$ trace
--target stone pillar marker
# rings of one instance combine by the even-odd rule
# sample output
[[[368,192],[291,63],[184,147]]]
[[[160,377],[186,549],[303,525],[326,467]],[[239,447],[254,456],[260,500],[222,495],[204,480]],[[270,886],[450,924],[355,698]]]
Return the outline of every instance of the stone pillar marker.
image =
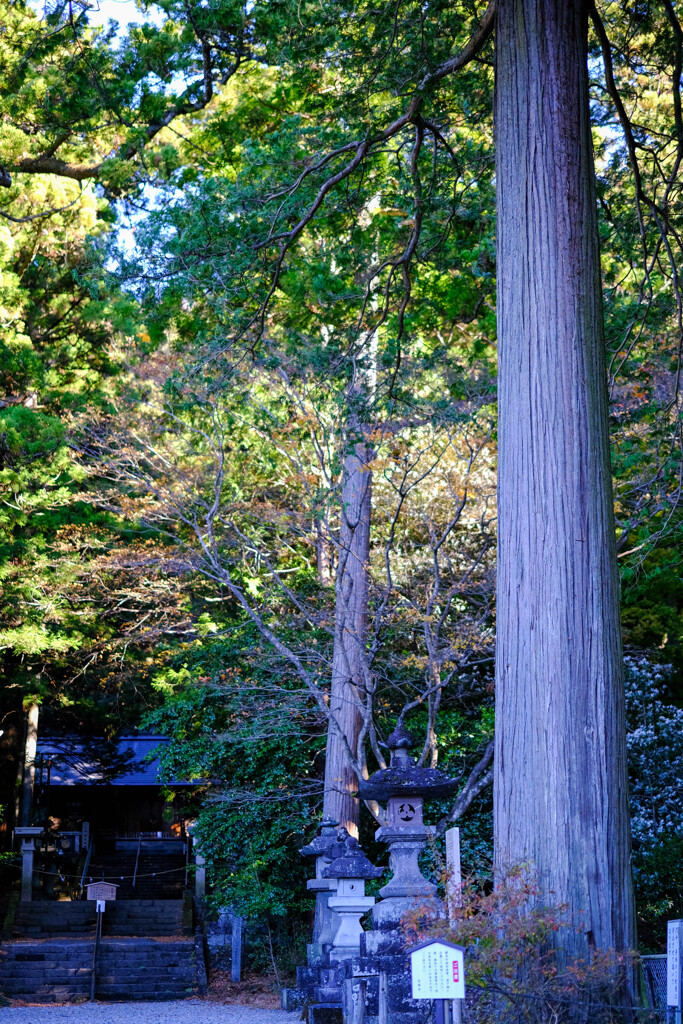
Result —
[[[17,826],[14,833],[21,841],[22,866],[21,893],[20,898],[22,902],[32,900],[33,873],[35,844],[43,832],[43,828],[39,826]]]
[[[462,906],[463,901],[462,888],[462,878],[460,848],[460,828],[452,827],[445,832],[446,850],[447,882],[447,901],[449,920],[451,925],[455,919],[455,909]]]
[[[194,823],[188,823],[186,829],[194,856],[195,866],[194,891],[195,898],[199,901],[204,900],[206,893],[206,863],[200,847],[195,837],[195,827]]]

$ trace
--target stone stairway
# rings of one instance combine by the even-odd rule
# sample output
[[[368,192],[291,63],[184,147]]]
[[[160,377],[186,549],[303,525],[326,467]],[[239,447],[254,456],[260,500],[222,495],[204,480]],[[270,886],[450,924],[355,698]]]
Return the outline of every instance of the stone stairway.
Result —
[[[170,942],[162,942],[151,940],[103,941],[100,948],[96,982],[96,994],[103,999],[141,999],[168,1000],[184,998],[196,994],[198,988],[195,940],[187,939]]]
[[[178,999],[203,991],[206,981],[203,940],[192,938],[191,901],[185,900],[119,900],[107,902],[98,954],[95,993],[99,999],[154,1000]],[[90,997],[96,918],[95,901],[36,901],[18,904],[11,940],[0,944],[0,991],[10,999],[34,1002],[63,1002]]]
[[[96,973],[95,996],[100,999],[133,1000],[174,1000],[197,994],[205,977],[201,949],[197,949],[193,939],[180,939],[170,942],[152,938],[130,938],[117,940],[102,940],[99,948]],[[92,978],[93,939],[71,939],[67,940],[18,941],[0,945],[0,990],[10,999],[31,1002],[66,1002],[90,998]]]
[[[90,996],[92,971],[93,941],[81,939],[68,941],[8,942],[0,944],[0,989],[7,998],[33,1002],[62,1002]]]
[[[91,901],[53,902],[43,901],[20,902],[17,907],[12,932],[12,938],[50,937],[76,935],[83,937],[94,935],[96,919],[96,904]]]
[[[117,901],[107,905],[103,927],[103,936],[180,936],[184,934],[192,935],[192,927],[183,927],[183,900],[168,900],[138,899]]]
[[[183,922],[184,900],[120,900],[107,902],[103,920],[103,935],[151,937],[156,936],[179,936],[191,933],[191,921]],[[84,936],[95,936],[96,908],[94,901],[68,901],[58,902],[37,901],[18,905],[12,933],[12,938]]]
[[[166,849],[164,844],[153,842],[147,844],[143,842],[138,860],[136,850],[126,850],[94,855],[89,866],[86,880],[98,881],[103,879],[118,885],[117,900],[146,899],[181,899],[185,883],[185,856],[177,844],[171,844]],[[135,886],[132,879],[135,873]],[[137,858],[137,873],[135,872]]]

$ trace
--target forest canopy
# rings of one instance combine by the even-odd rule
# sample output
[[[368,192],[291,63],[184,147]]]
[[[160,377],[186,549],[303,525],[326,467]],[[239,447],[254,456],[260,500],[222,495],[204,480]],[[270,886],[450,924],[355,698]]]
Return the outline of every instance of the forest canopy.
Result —
[[[0,637],[5,753],[20,758],[23,708],[38,702],[46,729],[108,738],[133,725],[169,734],[167,770],[196,780],[202,804],[199,827],[215,877],[215,899],[281,919],[304,903],[288,882],[298,837],[323,810],[353,824],[383,817],[378,805],[358,806],[356,782],[387,762],[386,736],[404,719],[419,738],[419,763],[443,767],[462,780],[456,800],[440,809],[442,822],[463,821],[465,865],[474,871],[490,853],[495,681],[499,338],[496,240],[495,7],[466,0],[308,1],[164,0],[117,7],[118,26],[83,0],[41,4],[2,0],[0,23],[0,576]],[[644,945],[656,947],[662,914],[681,915],[681,778],[667,777],[666,800],[654,799],[653,765],[681,762],[676,724],[683,704],[681,357],[683,346],[681,203],[683,29],[674,3],[649,1],[588,7],[587,65],[601,277],[616,552],[627,677],[627,721],[639,924]],[[0,800],[10,816],[16,763],[9,763]],[[253,888],[254,849],[263,853],[257,890]]]

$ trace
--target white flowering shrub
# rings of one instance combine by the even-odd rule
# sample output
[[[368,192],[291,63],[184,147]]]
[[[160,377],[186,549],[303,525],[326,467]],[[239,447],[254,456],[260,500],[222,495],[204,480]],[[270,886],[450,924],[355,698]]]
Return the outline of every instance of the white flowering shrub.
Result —
[[[683,834],[683,709],[664,702],[667,679],[671,673],[671,667],[654,664],[643,658],[626,657],[625,664],[627,735],[631,797],[632,833],[637,843],[650,844],[669,837],[674,833]]]
[[[683,709],[668,703],[666,697],[667,683],[672,671],[670,667],[651,663],[645,658],[626,657],[625,664],[627,734],[633,843],[634,849],[633,863],[638,913],[638,933],[642,952],[661,952],[665,949],[666,918],[683,917]]]

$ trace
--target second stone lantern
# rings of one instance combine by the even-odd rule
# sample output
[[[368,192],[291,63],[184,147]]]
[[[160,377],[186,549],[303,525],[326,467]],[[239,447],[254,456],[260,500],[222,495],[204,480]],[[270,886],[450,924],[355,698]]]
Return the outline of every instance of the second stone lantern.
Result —
[[[380,827],[374,835],[377,841],[387,844],[390,856],[389,865],[393,878],[378,892],[381,899],[372,910],[374,929],[391,930],[398,928],[404,915],[415,906],[432,907],[437,914],[441,905],[436,899],[437,887],[422,875],[418,862],[419,855],[435,832],[435,827],[423,824],[423,804],[425,799],[443,798],[451,795],[459,784],[437,768],[420,767],[407,751],[416,746],[416,740],[406,728],[400,725],[390,735],[387,742],[391,753],[390,765],[360,783],[359,794],[362,799],[371,799],[387,805],[387,824]]]

